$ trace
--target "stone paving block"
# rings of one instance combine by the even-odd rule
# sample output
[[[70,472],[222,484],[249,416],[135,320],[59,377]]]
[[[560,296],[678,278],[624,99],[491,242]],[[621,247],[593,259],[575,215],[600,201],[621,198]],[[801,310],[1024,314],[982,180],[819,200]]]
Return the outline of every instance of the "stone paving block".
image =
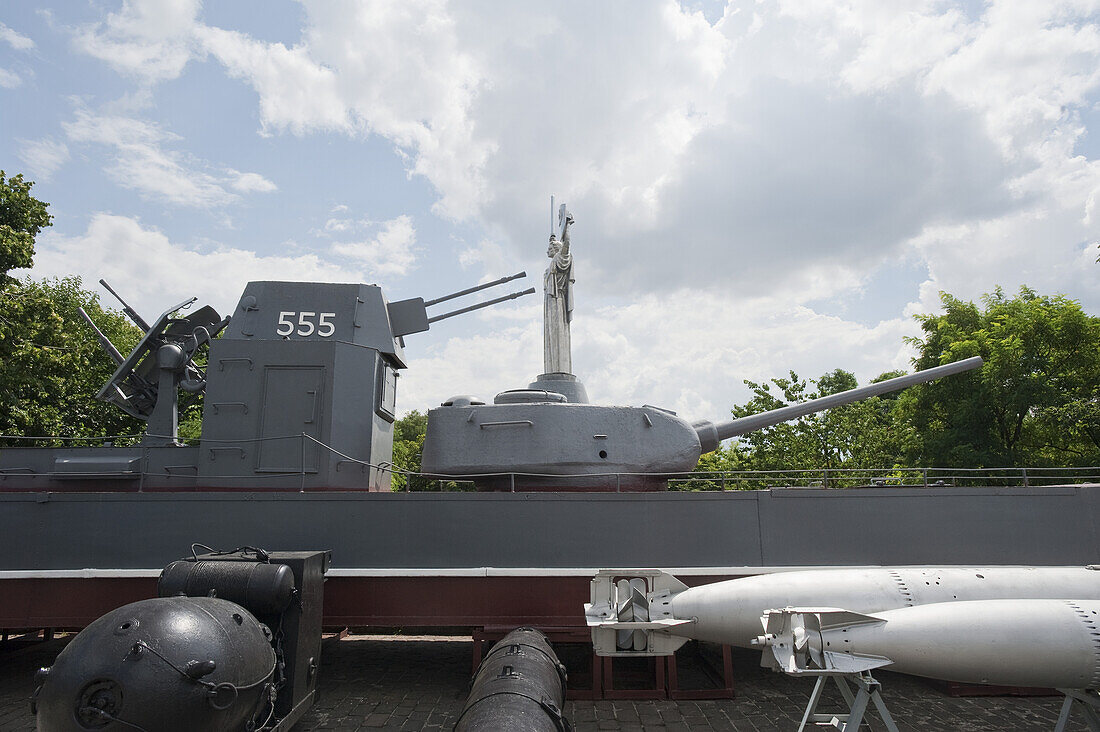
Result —
[[[468,690],[472,643],[467,639],[412,639],[354,636],[325,645],[322,655],[319,701],[296,728],[295,732],[318,730],[449,730],[462,710]],[[642,730],[646,732],[678,732],[728,730],[751,732],[795,731],[813,685],[812,680],[792,678],[760,669],[758,653],[735,652],[736,700],[566,701],[565,710],[579,732]],[[988,697],[952,698],[921,680],[880,671],[883,697],[903,732],[999,732],[1003,730],[1052,730],[1061,706],[1061,697]],[[35,730],[28,700],[33,688],[33,673],[39,666],[50,665],[67,641],[59,639],[14,652],[0,646],[0,732],[19,732]],[[831,688],[823,703],[824,709],[840,711],[840,696]],[[1068,729],[1078,732],[1088,729],[1076,716]],[[873,729],[882,729],[879,717],[871,712]]]

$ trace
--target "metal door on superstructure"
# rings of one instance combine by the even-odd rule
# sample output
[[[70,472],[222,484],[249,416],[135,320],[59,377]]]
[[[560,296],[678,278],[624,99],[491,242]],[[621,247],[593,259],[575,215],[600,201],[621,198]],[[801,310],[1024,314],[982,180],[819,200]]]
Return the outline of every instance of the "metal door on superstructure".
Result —
[[[257,470],[263,472],[303,472],[314,473],[318,471],[319,463],[325,371],[323,367],[301,366],[265,366],[261,438]]]

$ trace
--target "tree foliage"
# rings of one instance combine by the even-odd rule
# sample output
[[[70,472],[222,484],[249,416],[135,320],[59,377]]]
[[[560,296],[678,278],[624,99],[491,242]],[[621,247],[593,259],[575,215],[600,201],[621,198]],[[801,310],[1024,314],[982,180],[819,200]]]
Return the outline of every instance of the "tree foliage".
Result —
[[[987,362],[980,370],[911,389],[901,399],[909,434],[904,439],[906,458],[913,464],[977,467],[1075,465],[1097,465],[1100,461],[1100,402],[1100,318],[1086,315],[1077,302],[1060,296],[1046,298],[1025,287],[1011,299],[999,288],[982,298],[982,307],[942,293],[944,314],[919,316],[924,336],[911,341],[920,351],[914,363],[922,369],[978,354]]]
[[[94,395],[115,370],[115,364],[101,349],[94,335],[80,317],[76,308],[83,307],[107,336],[124,352],[136,345],[142,333],[120,314],[102,308],[96,295],[83,289],[79,277],[37,282],[30,279],[10,281],[0,292],[0,435],[38,437],[54,436],[77,437],[96,437],[136,434],[142,430],[143,423],[123,413],[114,406],[95,400]],[[29,444],[24,441],[5,440],[5,444]]]
[[[421,458],[428,417],[415,409],[394,422],[393,445],[393,464],[396,469],[392,477],[391,487],[393,491],[422,490],[427,486],[423,478],[406,476],[402,471],[419,474],[421,467]]]
[[[893,467],[897,451],[897,435],[892,421],[893,399],[877,397],[871,399],[817,413],[747,434],[741,440],[743,451],[742,466],[746,469],[763,470],[862,467]],[[858,384],[854,375],[840,368],[812,380],[801,379],[793,371],[786,377],[773,379],[768,383],[745,382],[754,396],[745,404],[736,406],[731,410],[735,418],[772,410],[856,388]],[[883,375],[880,379],[897,375],[892,373]],[[771,393],[773,385],[779,394]]]
[[[428,421],[428,416],[416,410],[412,410],[394,423],[394,436],[393,465],[398,470],[394,472],[391,487],[392,491],[464,491],[473,489],[469,482],[460,482],[434,479],[417,475],[409,476],[397,471],[407,471],[411,473],[419,473],[421,469],[421,459]]]
[[[728,471],[787,471],[858,468],[885,470],[897,467],[900,448],[900,432],[894,413],[895,395],[886,395],[828,410],[746,434],[720,449],[701,458],[695,472]],[[745,380],[752,393],[752,399],[730,410],[737,419],[857,388],[855,375],[840,368],[813,379],[802,379],[795,372],[760,383]],[[758,481],[726,481],[725,487],[757,488],[763,485]],[[684,486],[693,489],[722,487],[712,480],[705,485],[693,480]],[[897,371],[878,376],[877,381],[900,375]],[[782,482],[793,476],[775,475],[774,482]]]
[[[81,306],[120,349],[129,350],[142,334],[120,314],[102,308],[95,294],[84,290],[78,277],[40,281],[10,277],[8,270],[32,266],[35,236],[52,222],[45,203],[29,195],[33,184],[18,174],[9,178],[0,170],[0,435],[27,437],[96,437],[140,433],[141,423],[105,403],[94,400],[94,395],[113,372],[115,364],[101,349],[95,337],[77,312]],[[6,439],[3,444],[46,444]]]
[[[6,179],[4,171],[0,169],[0,284],[10,279],[8,273],[11,269],[28,268],[33,264],[34,239],[40,231],[51,224],[52,218],[47,212],[48,205],[29,194],[34,182],[24,181],[21,173]]]
[[[1067,467],[1100,465],[1100,319],[1084,313],[1077,302],[1061,296],[1044,297],[1025,287],[1013,298],[998,289],[982,298],[980,307],[942,292],[943,314],[917,316],[924,336],[909,341],[919,351],[913,366],[922,370],[980,354],[986,363],[980,369],[820,413],[751,433],[701,460],[696,471],[739,470],[783,470],[851,468],[880,470],[933,467]],[[808,381],[793,373],[761,383],[745,381],[753,396],[732,410],[733,417],[747,416],[856,387],[854,375],[840,369]],[[688,487],[717,487],[712,481],[689,483]],[[881,375],[876,381],[901,375],[896,372]]]

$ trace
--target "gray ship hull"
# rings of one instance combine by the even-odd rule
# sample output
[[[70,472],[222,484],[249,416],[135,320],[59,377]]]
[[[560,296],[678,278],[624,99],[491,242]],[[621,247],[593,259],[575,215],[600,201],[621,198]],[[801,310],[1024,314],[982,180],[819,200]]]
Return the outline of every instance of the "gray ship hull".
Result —
[[[691,583],[795,567],[901,565],[1082,565],[1100,562],[1100,484],[1057,487],[898,487],[837,490],[795,488],[737,492],[581,493],[459,493],[289,492],[0,492],[0,598],[0,627],[78,627],[120,604],[152,595],[159,568],[187,553],[192,541],[226,549],[245,544],[288,550],[322,547],[334,551],[325,600],[326,626],[385,626],[584,625],[582,606],[594,571],[608,567],[666,569]]]

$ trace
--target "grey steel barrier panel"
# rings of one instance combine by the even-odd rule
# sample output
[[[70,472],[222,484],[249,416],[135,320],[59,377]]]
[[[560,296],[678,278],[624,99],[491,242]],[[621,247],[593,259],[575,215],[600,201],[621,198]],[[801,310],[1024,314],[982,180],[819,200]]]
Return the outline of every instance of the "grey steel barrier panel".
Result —
[[[1100,485],[1056,488],[882,488],[841,491],[782,489],[766,491],[628,494],[538,493],[347,493],[0,493],[0,570],[155,568],[180,557],[192,541],[230,548],[243,543],[292,549],[316,545],[320,538],[333,549],[338,568],[524,568],[833,566],[889,564],[1007,564],[1076,565],[1099,562],[1096,527],[1100,521]]]

